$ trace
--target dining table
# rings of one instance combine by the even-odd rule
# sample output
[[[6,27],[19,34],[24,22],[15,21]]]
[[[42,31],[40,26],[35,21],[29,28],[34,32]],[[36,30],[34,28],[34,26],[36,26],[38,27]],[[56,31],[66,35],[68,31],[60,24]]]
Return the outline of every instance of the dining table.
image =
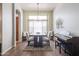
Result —
[[[43,47],[43,36],[41,35],[35,35],[34,38],[34,47]]]

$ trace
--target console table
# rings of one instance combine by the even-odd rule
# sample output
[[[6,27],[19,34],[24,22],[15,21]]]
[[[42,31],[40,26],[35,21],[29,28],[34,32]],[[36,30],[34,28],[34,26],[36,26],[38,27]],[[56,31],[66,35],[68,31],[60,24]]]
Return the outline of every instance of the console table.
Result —
[[[64,52],[69,54],[70,55],[72,51],[73,50],[71,50],[73,46],[71,45],[73,44],[66,42],[71,39],[70,37],[58,34],[55,34],[54,36],[58,39],[55,39],[55,49],[58,45],[59,47],[59,53],[61,53],[61,49],[65,51]]]

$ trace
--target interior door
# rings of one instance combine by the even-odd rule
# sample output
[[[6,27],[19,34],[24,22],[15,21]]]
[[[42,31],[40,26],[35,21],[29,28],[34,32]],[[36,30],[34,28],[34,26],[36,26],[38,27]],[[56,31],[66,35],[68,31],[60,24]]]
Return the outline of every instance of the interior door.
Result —
[[[19,39],[19,16],[16,16],[16,41],[20,40]]]

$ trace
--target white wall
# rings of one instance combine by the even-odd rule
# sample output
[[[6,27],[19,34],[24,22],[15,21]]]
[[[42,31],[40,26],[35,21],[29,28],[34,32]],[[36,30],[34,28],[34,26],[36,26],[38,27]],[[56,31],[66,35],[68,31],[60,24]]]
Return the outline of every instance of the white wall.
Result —
[[[63,20],[63,25],[66,30],[71,32],[74,33],[74,34],[79,36],[79,4],[77,3],[67,3],[63,4],[59,4],[55,9],[54,12],[53,16],[54,14],[54,31],[56,31],[56,20],[60,19],[59,18]]]
[[[8,3],[3,3],[2,6],[2,11],[3,9],[2,14],[3,14],[2,17],[2,30],[3,28],[2,33],[2,54],[3,54],[9,49],[12,47],[12,4]]]
[[[2,43],[2,4],[0,4],[0,43]]]

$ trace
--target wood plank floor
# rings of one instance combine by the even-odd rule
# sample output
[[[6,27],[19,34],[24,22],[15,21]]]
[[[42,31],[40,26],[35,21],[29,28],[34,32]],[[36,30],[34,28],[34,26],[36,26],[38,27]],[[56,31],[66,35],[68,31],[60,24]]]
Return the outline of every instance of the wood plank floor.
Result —
[[[23,48],[27,46],[27,42],[25,41],[26,42],[18,43],[16,47],[17,48],[13,48],[2,56],[66,56],[66,54],[64,54],[63,50],[61,54],[59,53],[59,49],[57,48],[55,49],[54,41],[50,41],[50,45],[53,47],[53,51],[46,51],[48,50],[44,51],[45,50],[41,51],[33,51],[35,50],[31,51],[23,51],[22,47]]]

